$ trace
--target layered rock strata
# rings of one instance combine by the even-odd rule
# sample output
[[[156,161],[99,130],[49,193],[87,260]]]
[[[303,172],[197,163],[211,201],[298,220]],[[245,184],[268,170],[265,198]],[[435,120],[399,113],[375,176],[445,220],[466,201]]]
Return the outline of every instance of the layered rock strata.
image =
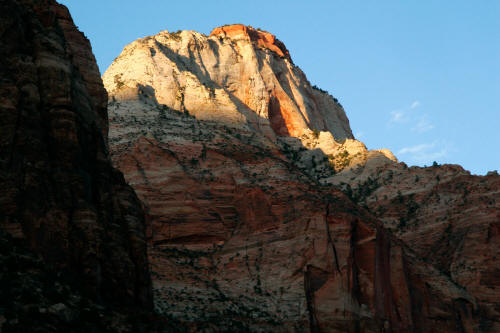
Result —
[[[132,100],[112,100],[109,106],[110,118],[110,143],[113,161],[121,169],[144,203],[147,215],[156,310],[184,322],[194,330],[218,331],[223,330],[340,332],[417,331],[473,331],[479,329],[480,317],[476,300],[435,267],[423,261],[403,243],[397,240],[372,216],[336,189],[319,185],[316,180],[294,165],[282,151],[280,145],[270,143],[268,138],[250,129],[234,128],[215,121],[200,120],[157,103],[148,95]]]
[[[41,256],[45,264],[54,271],[55,281],[63,276],[70,279],[83,290],[83,294],[94,301],[134,308],[140,306],[147,310],[152,305],[151,284],[144,237],[144,214],[139,201],[132,188],[126,184],[121,172],[113,168],[108,156],[107,143],[108,122],[107,115],[107,98],[89,42],[75,26],[67,9],[52,0],[33,1],[23,0],[0,1],[0,119],[0,227],[31,249],[31,253]],[[15,332],[19,319],[2,317]],[[23,302],[30,302],[27,292],[21,295]],[[20,271],[19,276],[29,276],[28,272]]]
[[[151,261],[154,279],[155,308],[160,312],[178,319],[193,329],[224,330],[342,332],[495,332],[498,326],[497,270],[498,178],[472,177],[459,168],[447,166],[424,169],[407,167],[386,150],[368,151],[364,144],[353,138],[345,113],[336,99],[310,84],[303,73],[292,62],[286,47],[269,33],[240,25],[215,28],[209,36],[190,31],[171,33],[165,32],[138,40],[127,46],[102,77],[110,96],[110,145],[114,162],[137,192],[146,209]],[[477,193],[468,199],[462,199],[471,192]]]
[[[383,222],[384,226],[416,252],[422,258],[432,264],[475,297],[484,313],[480,332],[494,332],[500,330],[500,292],[498,288],[500,273],[500,177],[495,171],[485,176],[474,176],[458,165],[435,165],[427,168],[415,167],[408,168],[404,163],[399,164],[386,164],[376,167],[366,166],[344,171],[328,179],[342,189],[357,203],[367,208]]]

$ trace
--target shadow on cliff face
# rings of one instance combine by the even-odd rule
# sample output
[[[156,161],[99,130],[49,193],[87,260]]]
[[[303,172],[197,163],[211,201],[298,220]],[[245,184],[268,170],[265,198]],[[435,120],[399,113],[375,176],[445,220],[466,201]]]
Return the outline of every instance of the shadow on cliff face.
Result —
[[[459,313],[439,288],[444,285],[465,300],[467,310],[473,307],[473,299],[465,291],[458,291],[450,280],[415,257],[410,249],[393,238],[376,219],[335,189],[320,186],[315,179],[299,168],[284,153],[279,143],[285,137],[302,149],[306,149],[298,138],[278,136],[273,145],[259,146],[257,132],[242,128],[230,128],[222,123],[199,120],[157,104],[152,87],[140,86],[139,100],[148,101],[144,119],[113,124],[127,126],[126,140],[114,147],[113,160],[123,171],[149,209],[150,252],[158,286],[156,297],[157,306],[166,313],[178,311],[188,305],[190,314],[179,314],[186,320],[232,325],[227,319],[259,317],[262,324],[299,322],[315,331],[341,330],[375,331],[390,327],[395,331],[410,331],[416,327],[424,331],[432,326],[432,312],[439,308],[446,313],[445,326],[448,331],[458,330],[477,317],[474,311]],[[126,104],[110,109],[118,118],[128,116]],[[273,130],[280,132],[280,115],[276,113]],[[427,299],[436,309],[430,310],[421,305]],[[214,312],[207,308],[207,301],[218,311]],[[231,312],[235,303],[238,307],[238,312]],[[168,304],[173,297],[178,304]],[[292,291],[281,290],[284,285]]]
[[[144,218],[139,201],[132,188],[125,183],[122,173],[112,167],[108,158],[107,143],[108,120],[106,111],[107,95],[101,81],[89,42],[74,25],[67,8],[53,0],[27,1],[2,1],[0,5],[0,78],[0,219],[0,228],[23,240],[26,247],[41,257],[50,269],[72,277],[88,297],[98,302],[132,308],[143,307],[148,309],[152,307],[151,283],[144,239]]]
[[[281,136],[290,136],[283,113],[282,114],[280,103],[278,99],[272,96],[269,102],[268,112],[270,125],[276,135]]]
[[[304,104],[303,108],[298,105],[294,97],[291,80],[286,73],[290,70],[285,63],[273,51],[270,66],[276,69],[275,75],[278,86],[266,88],[271,95],[267,103],[275,110],[278,105],[281,111],[272,115],[281,117],[286,121],[278,120],[293,127],[294,122],[302,122],[311,130],[329,130],[324,116],[319,110],[320,106],[305,75],[299,70],[293,74],[298,75],[301,79],[297,87],[299,92],[309,97],[313,101]],[[261,118],[229,89],[226,81],[228,77],[223,78],[223,83],[219,84],[212,79],[203,61],[203,57],[197,57],[191,48],[187,48],[188,56],[173,51],[167,46],[155,40],[155,47],[168,59],[177,65],[180,70],[192,73],[199,81],[203,85],[223,90],[235,106],[238,112],[245,117],[247,124],[272,139],[272,135],[265,126],[267,120],[263,122]],[[353,138],[349,128],[340,125],[336,138],[338,139]],[[215,68],[219,62],[218,45],[209,39],[209,47],[214,53],[216,60]],[[288,135],[293,134],[291,130],[298,130],[294,128],[288,128],[278,125],[278,135]],[[343,110],[339,114],[332,110],[336,117],[341,117],[340,122],[348,122]],[[263,56],[258,56],[257,61],[260,69],[263,65]],[[287,108],[295,109],[293,113],[283,111]],[[255,46],[255,53],[265,53]],[[331,99],[333,105],[336,100],[328,94]],[[283,105],[283,101],[285,102],[290,105]],[[281,99],[283,100],[276,104]]]
[[[227,95],[236,107],[238,112],[244,116],[248,125],[258,129],[259,125],[258,118],[259,118],[257,114],[247,106],[224,86],[219,85],[217,82],[213,81],[208,72],[204,67],[203,63],[199,66],[194,59],[192,51],[189,49],[189,58],[174,52],[164,45],[160,43],[156,42],[156,45],[161,52],[171,61],[178,64],[179,68],[191,72],[198,78],[200,83],[221,89],[225,91]],[[189,67],[185,64],[189,64],[193,67]]]
[[[247,117],[247,125],[256,135],[260,135],[264,138],[280,152],[285,160],[306,175],[312,183],[318,184],[316,176],[320,174],[324,177],[333,176],[336,172],[332,164],[331,156],[327,156],[322,149],[316,148],[306,147],[298,137],[291,136],[287,127],[285,117],[279,100],[272,95],[268,102],[268,111],[269,119],[262,117],[247,107],[244,103],[231,93],[227,92],[233,102],[240,110],[245,109]],[[119,101],[131,101],[135,100],[140,101],[153,109],[169,110],[196,118],[188,109],[184,108],[180,110],[176,110],[158,102],[155,89],[149,85],[138,84],[135,89],[131,87],[118,90],[111,98],[112,103]],[[208,121],[197,119],[199,123],[219,123],[216,121]],[[225,127],[230,125],[221,121],[220,125]],[[233,130],[238,131],[238,127]],[[239,140],[236,136],[234,140]],[[302,154],[305,152],[310,152],[307,154]]]
[[[238,285],[226,281],[239,280],[247,271],[233,277],[226,267],[246,267],[251,280],[241,284],[255,287],[249,303],[264,306],[269,299],[279,302],[273,295],[272,279],[263,278],[262,271],[272,276],[273,262],[278,260],[272,243],[297,239],[297,243],[286,244],[290,249],[306,243],[306,248],[279,259],[292,266],[299,260],[301,264],[292,271],[293,281],[286,281],[287,286],[301,279],[311,332],[336,328],[354,331],[425,331],[434,326],[432,317],[436,311],[443,311],[443,331],[464,330],[478,320],[474,298],[446,276],[416,257],[412,250],[400,242],[376,220],[356,204],[357,195],[351,195],[352,201],[333,189],[320,186],[309,170],[296,167],[297,151],[311,151],[310,169],[317,169],[319,163],[329,170],[329,158],[321,150],[304,146],[301,140],[290,135],[280,100],[273,95],[267,103],[269,119],[259,116],[226,88],[214,83],[203,64],[197,65],[191,49],[187,58],[158,43],[158,48],[182,70],[189,70],[201,83],[224,89],[238,111],[245,116],[252,133],[242,128],[227,128],[227,124],[201,120],[181,114],[190,110],[173,110],[159,104],[152,86],[139,85],[135,93],[138,99],[149,105],[161,114],[156,123],[136,122],[149,129],[135,138],[131,149],[118,147],[114,160],[127,174],[141,176],[130,180],[148,208],[153,264],[158,267],[159,281],[174,281],[182,285],[199,288],[199,281],[212,280],[205,290],[212,290],[219,298],[218,306],[223,310],[231,303],[242,305],[243,301],[232,298],[235,290],[247,295]],[[273,144],[261,150],[251,146],[252,135],[265,133],[260,124],[268,126],[270,136],[262,135]],[[203,297],[190,294],[187,298],[193,313],[205,311]],[[263,310],[261,317],[271,321],[282,320],[273,311]],[[170,126],[180,126],[177,133],[179,142],[169,133],[163,133]],[[193,269],[181,268],[175,256],[183,257]],[[163,302],[166,294],[184,294],[171,287],[168,292],[157,297]],[[345,303],[335,309],[325,306],[339,299]],[[176,276],[179,271],[194,279],[183,280]],[[368,196],[374,188],[361,189],[360,195]],[[246,263],[237,258],[243,249],[246,254]],[[209,145],[214,136],[218,136],[219,146]],[[176,273],[164,272],[167,261]],[[213,136],[202,134],[203,130],[212,128]],[[273,173],[277,168],[282,172],[275,180]],[[167,111],[182,119],[167,118]],[[249,261],[256,261],[254,274]],[[269,245],[269,253],[262,249],[264,243]],[[297,202],[307,202],[305,206],[297,208]],[[173,308],[161,303],[167,312]],[[300,319],[300,312],[289,311]],[[424,301],[433,305],[425,309]],[[317,253],[326,248],[324,256]],[[217,262],[227,260],[223,266]],[[264,259],[266,266],[259,266]]]

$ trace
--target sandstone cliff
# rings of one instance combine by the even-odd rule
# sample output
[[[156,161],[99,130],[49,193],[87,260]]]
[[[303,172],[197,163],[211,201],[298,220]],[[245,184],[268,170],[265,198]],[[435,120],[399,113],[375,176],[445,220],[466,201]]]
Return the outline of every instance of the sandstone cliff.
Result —
[[[500,330],[499,312],[500,292],[498,288],[500,273],[500,176],[494,172],[484,176],[473,176],[458,165],[436,165],[428,168],[408,167],[402,164],[386,164],[377,167],[367,166],[345,171],[335,177],[331,177],[327,180],[338,185],[356,202],[373,212],[394,235],[408,245],[422,258],[432,264],[475,297],[480,305],[483,316],[480,332],[494,332]]]
[[[431,232],[434,224],[422,222],[415,232],[406,233],[403,226],[394,228],[394,220],[409,219],[403,205],[412,193],[403,190],[414,175],[387,150],[368,151],[363,143],[353,139],[345,113],[333,97],[311,86],[301,71],[292,62],[286,47],[271,34],[240,25],[217,27],[208,37],[195,32],[160,33],[128,45],[102,77],[110,96],[110,144],[113,160],[137,192],[146,209],[156,309],[181,320],[194,329],[336,332],[354,331],[433,332],[495,332],[497,297],[490,289],[496,285],[497,256],[489,251],[480,261],[475,255],[485,231],[489,230],[486,249],[495,249],[498,206],[493,205],[481,221],[470,221],[473,216],[485,214],[480,205],[474,213],[454,207],[454,214],[466,221],[451,229],[452,242],[430,260],[429,244],[436,248],[443,238]],[[494,202],[498,192],[495,177],[482,190],[485,198]],[[382,187],[372,185],[376,174],[399,169]],[[459,267],[477,263],[476,275],[484,273],[484,282]],[[458,239],[471,236],[477,246],[465,249]],[[428,179],[414,187],[414,191],[430,189]],[[446,201],[430,206],[429,211],[442,210]],[[454,259],[464,254],[468,255],[466,262]],[[383,200],[370,196],[380,190]],[[483,179],[466,178],[472,185]],[[444,267],[457,267],[452,273]]]
[[[153,104],[167,107],[206,121],[215,121],[240,130],[250,130],[269,139],[271,145],[279,145],[285,151],[293,152],[294,163],[313,176],[323,178],[330,176],[334,172],[365,163],[367,159],[378,165],[397,161],[393,154],[387,151],[368,151],[364,144],[354,139],[345,113],[337,99],[315,86],[311,85],[302,71],[294,65],[287,49],[275,36],[267,32],[238,24],[215,28],[209,36],[192,31],[162,32],[154,36],[143,38],[128,44],[103,75],[103,80],[112,100],[133,101],[145,97]]]
[[[417,331],[473,331],[479,324],[478,308],[475,299],[444,274],[418,257],[413,251],[390,235],[375,218],[332,187],[321,187],[288,160],[282,152],[252,131],[235,130],[219,123],[206,123],[173,110],[117,101],[110,106],[110,143],[113,150],[113,159],[146,205],[156,310],[171,315],[195,329],[221,330],[342,332],[349,331],[376,332],[385,329],[396,332]]]
[[[82,295],[95,302],[133,308],[140,306],[148,310],[152,304],[151,285],[144,238],[144,215],[137,197],[120,172],[112,167],[107,151],[107,94],[102,84],[89,41],[75,26],[66,8],[52,0],[33,1],[25,0],[0,1],[0,126],[0,227],[17,240],[8,254],[9,242],[2,233],[2,260],[10,263],[8,274],[17,274],[21,290],[9,285],[11,275],[2,275],[3,284],[0,327],[4,324],[11,331],[26,331],[28,325],[23,319],[30,318],[50,321],[54,313],[40,310],[36,307],[52,306],[49,301],[59,300],[55,312],[70,313],[69,307],[78,312],[82,310],[66,292],[60,292],[67,297],[46,296],[50,291],[38,287],[30,289],[26,281],[41,281],[36,272],[46,263],[48,272],[53,272],[52,283],[57,284],[66,279],[79,288]],[[31,264],[28,255],[44,259],[41,264]],[[54,326],[46,325],[38,329],[53,331]],[[63,317],[66,325],[77,317]],[[43,299],[49,304],[36,304]]]
[[[128,45],[103,76],[103,80],[110,94],[120,99],[135,99],[141,91],[152,90],[157,102],[173,109],[188,113],[201,120],[216,120],[232,126],[247,126],[271,138],[275,136],[299,136],[314,130],[331,132],[337,140],[353,138],[345,112],[338,102],[326,93],[312,88],[302,71],[294,65],[284,45],[271,34],[241,25],[234,25],[214,29],[209,37],[193,31],[183,31],[175,33],[161,32],[155,36],[143,38]]]

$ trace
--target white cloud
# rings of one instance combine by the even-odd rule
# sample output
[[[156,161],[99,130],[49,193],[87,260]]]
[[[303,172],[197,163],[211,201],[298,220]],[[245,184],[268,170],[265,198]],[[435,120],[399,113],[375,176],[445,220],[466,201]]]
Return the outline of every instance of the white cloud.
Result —
[[[415,132],[422,133],[433,129],[434,127],[434,125],[429,122],[426,118],[426,116],[424,116],[418,122],[411,130]]]
[[[393,123],[404,123],[408,122],[412,118],[411,111],[416,108],[420,106],[420,102],[417,100],[410,105],[397,110],[391,111],[391,117],[389,121],[389,125]]]
[[[415,153],[419,153],[425,150],[427,150],[432,148],[436,145],[433,143],[431,144],[422,144],[414,146],[409,147],[405,147],[398,151],[399,154]]]
[[[407,119],[406,114],[404,111],[400,110],[396,110],[391,112],[392,118],[391,116],[390,123],[398,123],[405,122]]]
[[[399,154],[407,156],[406,160],[407,160],[412,164],[426,164],[430,165],[432,162],[444,157],[448,155],[450,149],[448,144],[435,142],[431,143],[426,143],[413,146],[405,147],[399,150],[398,153]]]
[[[359,140],[363,138],[364,136],[364,132],[358,132],[355,134],[355,138],[357,138]]]
[[[413,127],[409,127],[410,125],[406,125],[408,130],[410,130],[413,132],[421,133],[429,131],[435,128],[434,124],[431,123],[428,119],[428,115],[426,114],[417,113],[415,109],[421,106],[420,101],[416,100],[414,102],[407,106],[403,108],[395,110],[390,112],[391,116],[387,125],[391,127],[395,124],[404,124],[409,123],[413,124]]]

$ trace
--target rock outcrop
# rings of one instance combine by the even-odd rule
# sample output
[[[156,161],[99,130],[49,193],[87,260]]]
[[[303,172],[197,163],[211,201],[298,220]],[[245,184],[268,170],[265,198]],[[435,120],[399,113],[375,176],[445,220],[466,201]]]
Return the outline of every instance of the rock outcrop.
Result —
[[[353,138],[349,123],[342,106],[327,93],[312,87],[301,70],[294,65],[285,46],[270,33],[241,25],[232,25],[214,29],[209,37],[193,31],[183,31],[175,33],[161,32],[154,36],[140,39],[128,45],[103,75],[103,80],[110,95],[120,100],[135,99],[141,94],[146,94],[161,104],[182,112],[187,112],[201,120],[215,120],[234,127],[248,127],[263,134],[272,140],[277,136],[299,136],[314,131],[328,131],[338,140]]]
[[[141,101],[115,102],[110,105],[110,143],[113,159],[146,205],[156,310],[186,323],[194,329],[221,330],[341,332],[351,331],[376,332],[383,330],[397,332],[417,331],[436,332],[473,331],[479,327],[478,307],[474,298],[432,265],[421,260],[413,251],[383,228],[382,224],[336,189],[321,186],[291,163],[279,149],[251,130],[237,130],[216,122],[200,121],[174,110],[150,105],[148,98]]]
[[[26,248],[18,251],[43,258],[41,263],[32,265],[28,255],[8,255],[6,251],[10,242],[5,240],[2,233],[2,254],[10,264],[8,274],[17,274],[23,291],[9,290],[2,298],[0,327],[4,324],[12,331],[25,331],[27,323],[21,323],[21,312],[26,312],[34,320],[42,315],[38,310],[36,302],[46,290],[31,290],[22,281],[45,281],[48,273],[39,273],[46,278],[38,278],[35,272],[45,265],[44,269],[53,272],[51,283],[56,284],[65,279],[78,287],[83,295],[93,302],[124,307],[149,309],[152,305],[151,283],[144,236],[144,215],[140,202],[131,187],[127,185],[121,172],[113,168],[109,159],[107,145],[108,120],[107,115],[107,98],[89,42],[75,26],[67,9],[52,0],[31,1],[27,0],[0,1],[0,124],[0,228],[7,232]],[[46,299],[56,299],[61,303],[52,309],[57,312],[72,313],[71,307],[78,303],[65,292],[67,300],[54,293]],[[70,317],[61,329],[69,329]],[[58,326],[49,326],[45,329],[52,331]]]
[[[454,240],[440,252],[435,249],[439,244],[425,225],[414,233],[400,232],[393,224],[405,210],[393,199],[412,174],[387,150],[368,151],[363,143],[353,139],[344,112],[333,97],[311,86],[301,71],[293,64],[286,48],[271,34],[240,25],[218,27],[207,37],[195,32],[162,33],[141,39],[127,46],[102,77],[110,95],[110,145],[113,161],[136,191],[146,209],[156,309],[183,322],[193,329],[335,332],[493,332],[496,328],[496,294],[485,295],[487,288],[494,287],[496,257],[493,250],[477,262],[486,264],[483,283],[471,275],[452,275],[443,266],[453,256],[468,255],[466,265],[473,264],[476,249],[458,251]],[[468,219],[484,212],[480,207],[474,214],[455,208],[455,214],[462,214],[464,221],[452,238],[486,239],[490,251],[494,246],[496,205],[482,222]],[[386,181],[385,188],[371,186],[376,173],[403,170]],[[492,200],[497,194],[495,182],[489,180],[484,195]],[[431,260],[428,245],[440,254]],[[414,189],[428,190],[428,180]],[[386,191],[387,198],[375,191]],[[468,179],[472,184],[482,179]]]
[[[480,332],[494,332],[500,330],[499,312],[500,292],[498,288],[500,273],[500,236],[500,176],[494,172],[486,176],[473,176],[458,165],[435,165],[427,168],[415,167],[408,168],[404,163],[399,164],[386,164],[376,167],[366,166],[353,170],[347,170],[329,179],[340,187],[356,202],[373,212],[393,234],[414,250],[417,255],[432,264],[476,298],[483,314]]]

